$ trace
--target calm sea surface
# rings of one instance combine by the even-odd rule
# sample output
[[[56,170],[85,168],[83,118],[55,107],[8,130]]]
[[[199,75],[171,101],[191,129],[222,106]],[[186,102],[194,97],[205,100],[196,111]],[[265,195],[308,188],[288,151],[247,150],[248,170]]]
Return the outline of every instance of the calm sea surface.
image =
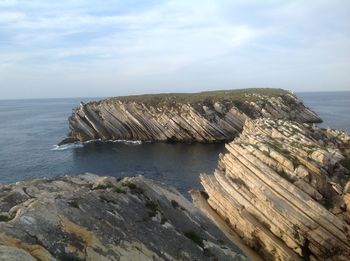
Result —
[[[144,143],[139,145],[119,143],[90,143],[80,147],[71,147],[58,149],[53,146],[64,138],[68,131],[68,124],[67,119],[73,107],[77,106],[81,100],[85,101],[88,99],[42,99],[38,100],[0,100],[0,182],[14,182],[19,180],[68,174],[71,175],[90,172],[102,175],[120,176],[141,175],[166,183],[175,187],[184,194],[191,188],[199,188],[199,174],[203,172],[212,172],[216,166],[219,153],[225,150],[223,144],[178,144],[156,143]],[[304,102],[321,116],[325,122],[321,126],[342,129],[350,133],[350,92],[335,92],[333,93],[298,93]]]
[[[322,118],[324,122],[319,125],[326,128],[328,127],[345,131],[350,135],[350,90],[345,92],[319,92],[297,93],[298,96],[303,100],[305,105],[312,109],[314,111]]]

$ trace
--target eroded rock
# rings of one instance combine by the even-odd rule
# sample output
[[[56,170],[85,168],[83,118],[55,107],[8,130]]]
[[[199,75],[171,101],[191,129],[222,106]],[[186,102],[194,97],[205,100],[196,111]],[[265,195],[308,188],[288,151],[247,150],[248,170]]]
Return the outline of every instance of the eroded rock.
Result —
[[[201,174],[201,181],[206,193],[205,201],[223,220],[227,220],[233,232],[237,234],[246,244],[268,260],[350,260],[350,219],[349,212],[350,204],[348,191],[350,176],[350,172],[346,165],[349,160],[350,137],[345,133],[338,131],[321,129],[317,127],[284,120],[258,119],[247,121],[241,135],[232,142],[226,145],[227,153],[221,156],[218,166],[213,175]],[[202,202],[199,206],[207,212],[207,206],[203,203],[203,193],[192,192],[195,202]]]
[[[266,117],[288,119],[303,122],[321,122],[320,118],[303,104],[296,96],[289,92],[279,89],[247,89],[241,90],[209,92],[192,94],[166,94],[118,97],[95,102],[83,103],[75,109],[69,119],[70,132],[69,137],[61,142],[61,144],[98,139],[103,141],[114,140],[168,141],[190,142],[194,141],[206,143],[231,140],[242,130],[245,120]]]
[[[8,185],[0,186],[0,206],[3,213],[0,222],[0,260],[156,260],[247,260],[240,250],[206,217],[187,200],[174,189],[146,179],[142,177],[124,178],[120,180],[112,177],[101,177],[90,174],[86,174],[73,177],[60,177],[22,182]]]

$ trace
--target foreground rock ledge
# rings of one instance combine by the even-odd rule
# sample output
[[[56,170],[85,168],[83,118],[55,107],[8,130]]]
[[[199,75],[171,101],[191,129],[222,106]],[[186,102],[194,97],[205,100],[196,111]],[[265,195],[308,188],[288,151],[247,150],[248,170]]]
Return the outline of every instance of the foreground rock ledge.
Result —
[[[91,174],[86,174],[78,176],[36,180],[0,186],[0,260],[139,260],[247,260],[240,250],[228,240],[222,232],[206,217],[181,195],[177,191],[141,177],[125,178],[119,181],[111,177],[102,178]]]
[[[350,136],[340,131],[321,129],[317,127],[283,120],[258,119],[246,122],[241,136],[226,146],[228,151],[225,155],[221,155],[218,166],[213,175],[201,174],[201,181],[205,189],[206,194],[192,191],[194,202],[228,234],[234,234],[245,244],[256,251],[266,260],[350,260],[350,170]]]
[[[62,141],[60,145],[77,141],[84,141],[98,139],[103,141],[114,140],[168,141],[191,142],[201,142],[206,143],[224,141],[230,141],[241,131],[245,121],[249,119],[255,119],[261,117],[269,117],[279,119],[288,119],[303,122],[321,122],[320,118],[303,104],[296,96],[287,91],[279,89],[241,89],[243,90],[219,91],[187,94],[164,94],[118,97],[95,102],[83,103],[75,109],[69,119],[70,132],[68,138]]]

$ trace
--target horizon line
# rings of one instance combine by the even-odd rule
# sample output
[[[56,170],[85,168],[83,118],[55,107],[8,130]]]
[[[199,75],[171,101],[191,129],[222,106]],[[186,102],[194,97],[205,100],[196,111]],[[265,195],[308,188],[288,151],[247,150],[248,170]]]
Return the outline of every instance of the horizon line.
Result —
[[[102,99],[116,97],[120,97],[140,95],[164,94],[175,94],[178,92],[159,92],[157,93],[145,93],[135,94],[121,95],[99,96],[81,96],[59,97],[43,97],[21,98],[0,98],[0,101],[6,101],[25,100],[46,100],[73,99],[88,99],[92,98],[97,99]],[[330,91],[328,90],[306,91],[294,91],[281,88],[271,88],[274,89],[281,89],[289,91],[293,93],[324,93],[345,92],[350,92],[350,90],[334,90]],[[217,90],[205,90],[197,92],[181,92],[181,94],[187,94],[204,92],[213,91],[224,91],[228,89],[219,89]],[[264,88],[270,88],[268,87],[253,87],[249,88],[245,88],[233,89],[230,90],[248,89],[257,88],[255,89]]]

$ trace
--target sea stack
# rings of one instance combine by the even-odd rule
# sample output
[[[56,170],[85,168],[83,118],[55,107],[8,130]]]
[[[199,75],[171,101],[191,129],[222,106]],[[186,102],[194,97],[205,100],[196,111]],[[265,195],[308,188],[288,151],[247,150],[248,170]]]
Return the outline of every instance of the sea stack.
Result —
[[[226,145],[227,152],[220,156],[218,166],[213,175],[201,174],[201,181],[206,192],[191,191],[195,202],[205,212],[222,228],[226,225],[226,233],[233,233],[245,244],[267,260],[350,260],[350,137],[344,132],[332,130],[285,120],[257,119],[246,121],[243,131],[238,138]]]
[[[166,141],[189,142],[200,142],[207,143],[225,141],[230,141],[241,132],[245,121],[262,117],[267,118],[294,120],[298,122],[320,122],[321,120],[315,113],[305,106],[293,93],[280,89],[243,89],[241,90],[217,91],[187,94],[177,93],[119,97],[85,103],[74,109],[72,114],[69,118],[69,124],[70,132],[67,139],[63,140],[60,144],[98,139],[103,141],[114,140]]]

